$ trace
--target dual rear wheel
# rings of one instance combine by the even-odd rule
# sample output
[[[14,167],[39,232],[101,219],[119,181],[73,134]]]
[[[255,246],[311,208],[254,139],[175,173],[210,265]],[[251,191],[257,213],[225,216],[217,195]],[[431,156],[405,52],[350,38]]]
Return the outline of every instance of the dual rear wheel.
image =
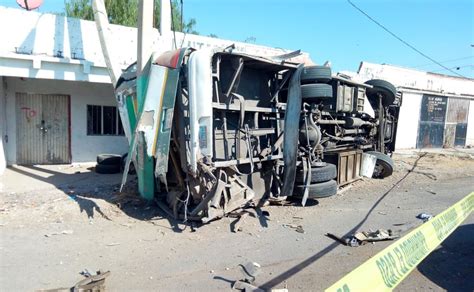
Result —
[[[335,179],[337,176],[337,170],[335,164],[325,163],[320,166],[312,166],[310,171],[309,176],[310,181],[308,187],[308,198],[313,199],[328,197],[337,194],[337,183]],[[302,169],[298,169],[296,175],[296,185],[294,191],[294,197],[303,197],[306,185],[305,181],[306,177],[304,172]]]

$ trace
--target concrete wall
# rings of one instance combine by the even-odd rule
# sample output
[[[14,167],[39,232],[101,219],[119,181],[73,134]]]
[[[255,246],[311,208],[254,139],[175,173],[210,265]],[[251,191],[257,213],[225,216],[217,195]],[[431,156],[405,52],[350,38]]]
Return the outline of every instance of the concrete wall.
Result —
[[[0,6],[0,27],[7,28],[14,25],[15,29],[2,29],[2,39],[0,43],[0,75],[5,76],[48,79],[71,80],[105,83],[110,83],[95,22],[69,18],[62,16]],[[237,51],[263,56],[273,56],[288,53],[290,50],[285,50],[245,43],[177,32],[169,36],[176,36],[176,44],[180,47],[191,46],[198,49],[203,48],[224,48],[234,44]],[[111,59],[123,70],[137,59],[137,28],[114,25],[110,25]],[[151,38],[153,51],[162,52],[175,43],[172,39],[161,37],[157,30],[153,29]],[[301,62],[312,63],[307,52],[291,60]]]
[[[4,81],[4,77],[0,75],[0,175],[4,172],[6,165],[6,153],[4,147],[4,141],[6,133],[6,101],[5,94]]]
[[[402,105],[400,110],[399,121],[397,132],[396,145],[396,149],[403,149],[416,148],[417,139],[419,123],[420,115],[420,111],[422,98],[423,94],[411,93],[403,93],[403,100]]]
[[[377,79],[382,79],[387,80],[399,87],[437,92],[441,94],[449,94],[470,96],[470,98],[474,98],[474,79],[465,78],[433,73],[395,66],[391,65],[377,64],[366,62],[362,62],[359,69],[358,75],[362,80]]]
[[[342,72],[360,82],[364,82],[371,79],[382,79],[390,82],[403,92],[403,103],[400,113],[396,146],[397,149],[411,148],[416,148],[422,97],[425,94],[435,95],[469,99],[470,103],[467,134],[466,141],[466,145],[474,145],[474,79],[462,78],[410,69],[391,65],[375,64],[367,62],[362,62],[360,66],[357,74],[352,72]]]
[[[7,129],[8,141],[5,145],[7,152],[7,160],[8,164],[12,164],[16,163],[16,136],[15,93],[20,92],[47,94],[63,94],[71,96],[71,146],[72,162],[88,162],[95,161],[97,153],[115,153],[122,154],[128,151],[128,143],[125,136],[87,136],[87,104],[116,106],[112,86],[108,84],[89,83],[85,82],[55,81],[40,79],[29,79],[10,77],[6,77],[7,88],[6,92],[7,100]]]

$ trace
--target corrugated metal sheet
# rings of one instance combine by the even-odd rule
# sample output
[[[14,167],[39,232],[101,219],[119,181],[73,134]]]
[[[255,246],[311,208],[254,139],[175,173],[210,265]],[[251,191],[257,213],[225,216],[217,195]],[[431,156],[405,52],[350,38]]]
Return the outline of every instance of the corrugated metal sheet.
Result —
[[[69,96],[18,93],[16,94],[17,138],[17,164],[47,164],[70,163],[69,114]]]
[[[453,98],[449,98],[448,105],[447,117],[446,122],[449,123],[467,123],[468,119],[469,107],[470,101],[466,99]]]
[[[456,128],[456,124],[450,124],[446,123],[444,131],[444,143],[443,147],[454,147],[455,145]]]
[[[449,98],[448,101],[447,114],[445,132],[444,130],[445,141],[443,146],[446,147],[465,146],[466,137],[467,131],[466,132],[468,119],[470,101],[465,99],[453,98]]]

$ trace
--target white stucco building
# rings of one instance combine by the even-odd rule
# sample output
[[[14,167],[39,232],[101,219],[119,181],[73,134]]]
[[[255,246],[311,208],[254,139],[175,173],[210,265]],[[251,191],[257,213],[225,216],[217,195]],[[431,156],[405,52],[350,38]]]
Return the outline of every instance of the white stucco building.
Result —
[[[403,101],[400,113],[396,145],[396,149],[419,148],[465,147],[474,144],[474,79],[451,76],[421,71],[413,69],[390,65],[361,62],[357,73],[347,73],[359,81],[365,81],[371,79],[382,79],[391,82],[403,93]]]
[[[98,153],[126,153],[128,146],[115,106],[115,98],[94,22],[16,9],[0,7],[0,24],[1,30],[0,58],[0,174],[7,165],[15,164],[68,163],[94,161]],[[474,80],[426,72],[389,65],[384,65],[362,62],[357,73],[343,72],[360,81],[375,79],[384,79],[396,85],[403,93],[403,102],[400,114],[396,148],[448,147],[474,145]],[[200,36],[176,33],[178,46],[203,47],[225,47],[234,44],[237,50],[263,56],[284,54],[288,51],[249,44]],[[135,28],[111,25],[113,49],[111,58],[123,69],[136,60],[137,44],[137,32]],[[158,51],[168,47],[157,31],[153,30],[153,50]],[[305,52],[298,60],[307,63],[312,62]]]
[[[88,162],[94,161],[98,153],[125,153],[128,149],[128,144],[123,132],[116,109],[113,89],[104,60],[95,23],[61,16],[9,8],[0,7],[0,27],[2,27],[0,49],[0,174],[7,164],[38,164]],[[110,25],[113,47],[111,58],[123,69],[135,62],[137,53],[137,29],[129,27]],[[176,33],[178,46],[203,47],[225,47],[234,44],[237,50],[259,55],[280,55],[288,51],[261,46],[194,35]],[[160,51],[167,47],[155,29],[152,36],[154,51]],[[304,54],[299,57],[307,61],[308,55]]]

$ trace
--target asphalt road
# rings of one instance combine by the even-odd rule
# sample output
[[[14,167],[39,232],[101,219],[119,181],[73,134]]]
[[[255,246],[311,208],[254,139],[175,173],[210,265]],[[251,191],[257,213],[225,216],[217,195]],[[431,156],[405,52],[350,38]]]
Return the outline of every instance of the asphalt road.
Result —
[[[244,277],[239,265],[256,261],[261,267],[253,284],[265,288],[286,288],[290,291],[322,291],[392,242],[382,242],[353,248],[342,245],[323,235],[328,232],[341,235],[369,229],[407,229],[422,223],[414,216],[423,212],[436,215],[474,190],[474,161],[470,159],[432,154],[420,159],[414,170],[413,165],[417,158],[405,156],[396,157],[397,171],[393,176],[384,180],[362,180],[335,196],[313,203],[310,207],[287,206],[268,206],[259,211],[268,211],[268,217],[257,211],[243,223],[241,232],[230,233],[230,225],[234,219],[227,218],[194,228],[166,218],[156,207],[144,205],[132,196],[116,195],[116,178],[110,175],[105,180],[82,169],[79,179],[66,175],[67,181],[48,176],[42,179],[28,173],[30,169],[9,170],[0,180],[3,185],[0,201],[0,287],[2,291],[27,291],[71,286],[83,277],[78,273],[86,269],[92,272],[99,269],[112,271],[105,284],[112,291],[228,291],[233,282]],[[426,290],[472,291],[474,274],[474,219],[472,214],[443,244],[419,265],[396,290],[402,291]],[[46,169],[45,173],[69,171],[73,173],[78,171]],[[292,226],[301,225],[304,233],[297,232]],[[42,187],[37,191],[33,185],[36,181]],[[18,181],[25,185],[23,193]]]

